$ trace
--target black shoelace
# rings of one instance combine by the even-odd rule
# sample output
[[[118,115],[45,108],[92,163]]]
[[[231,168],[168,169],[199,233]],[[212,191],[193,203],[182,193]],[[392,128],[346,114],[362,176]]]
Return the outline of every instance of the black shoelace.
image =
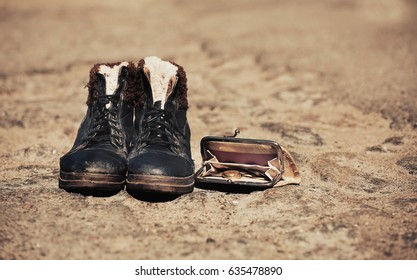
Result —
[[[144,113],[144,116],[142,122],[143,127],[143,131],[142,135],[141,142],[147,145],[158,145],[165,146],[169,148],[173,148],[178,147],[175,140],[179,140],[175,133],[176,131],[175,126],[173,120],[173,116],[170,112],[163,109],[152,108],[148,111]]]
[[[120,124],[118,120],[118,110],[117,106],[120,96],[121,95],[108,95],[104,96],[100,96],[96,102],[96,107],[94,111],[92,127],[88,134],[88,139],[93,142],[98,143],[108,142],[112,137],[118,145],[122,147],[123,139],[123,134],[121,130]],[[111,106],[108,108],[105,106],[110,103],[111,101]]]

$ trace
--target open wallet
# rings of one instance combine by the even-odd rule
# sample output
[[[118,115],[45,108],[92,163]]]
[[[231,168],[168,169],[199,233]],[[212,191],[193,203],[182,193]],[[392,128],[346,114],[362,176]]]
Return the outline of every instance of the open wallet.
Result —
[[[200,144],[202,160],[202,166],[196,173],[196,183],[200,183],[221,184],[225,185],[232,184],[246,186],[265,188],[277,186],[282,186],[290,184],[300,184],[301,180],[300,174],[293,158],[289,152],[275,141],[229,137],[206,136],[202,139]]]

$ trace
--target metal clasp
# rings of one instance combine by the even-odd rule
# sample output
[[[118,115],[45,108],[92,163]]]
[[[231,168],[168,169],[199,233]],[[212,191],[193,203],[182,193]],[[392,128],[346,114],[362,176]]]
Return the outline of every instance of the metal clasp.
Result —
[[[240,131],[237,127],[234,132],[234,135],[224,135],[224,137],[230,137],[235,138],[240,132]]]

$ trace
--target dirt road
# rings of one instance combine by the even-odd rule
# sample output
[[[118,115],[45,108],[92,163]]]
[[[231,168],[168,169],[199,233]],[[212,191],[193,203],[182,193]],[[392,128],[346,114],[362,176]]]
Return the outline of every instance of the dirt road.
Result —
[[[101,1],[87,0],[60,1],[44,0],[22,1],[0,0],[0,258],[7,259],[417,259],[417,11],[416,1],[365,0],[285,1],[204,1]],[[300,186],[288,186],[249,193],[230,193],[196,188],[194,192],[169,201],[154,202],[132,197],[124,191],[110,197],[94,197],[68,193],[58,188],[59,157],[69,150],[86,109],[88,73],[94,63],[127,60],[137,61],[150,54],[175,61],[184,66],[188,74],[190,107],[188,117],[192,132],[192,149],[196,165],[200,166],[199,141],[204,135],[224,135],[240,127],[242,137],[276,140],[293,152],[301,171],[303,181]]]

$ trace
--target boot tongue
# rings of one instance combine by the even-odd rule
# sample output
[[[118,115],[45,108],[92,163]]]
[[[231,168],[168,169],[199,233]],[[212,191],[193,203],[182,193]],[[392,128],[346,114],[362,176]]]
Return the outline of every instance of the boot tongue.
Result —
[[[154,108],[158,109],[162,109],[162,101],[156,101],[153,105]]]
[[[151,57],[147,57],[143,60],[145,61],[144,68],[144,73],[148,80],[151,88],[152,99],[155,106],[159,100],[160,103],[160,109],[164,109],[165,103],[173,91],[176,83],[178,67],[167,61],[164,61],[157,57],[153,56]]]
[[[122,63],[115,65],[106,65],[104,64],[99,66],[98,73],[100,74],[104,77],[105,81],[105,95],[112,95],[115,93],[119,86],[119,76],[122,68],[128,66],[128,62],[122,62]]]

